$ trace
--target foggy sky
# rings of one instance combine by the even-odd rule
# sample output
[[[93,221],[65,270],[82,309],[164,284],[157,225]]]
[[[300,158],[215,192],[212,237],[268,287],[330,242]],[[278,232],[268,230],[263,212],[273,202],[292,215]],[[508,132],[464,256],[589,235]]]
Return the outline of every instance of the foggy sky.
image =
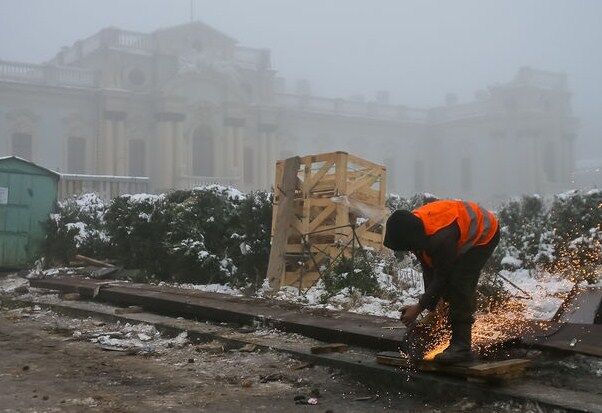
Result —
[[[461,102],[471,100],[476,90],[498,82],[510,81],[520,66],[565,72],[569,75],[569,87],[573,94],[573,107],[580,124],[577,158],[602,158],[602,24],[602,0],[451,0],[447,1],[411,0],[195,0],[195,17],[238,40],[241,45],[271,49],[274,68],[292,84],[297,77],[310,79],[314,94],[337,97],[359,94],[372,98],[376,89],[390,90],[392,101],[414,107],[429,107],[442,104],[447,91],[458,93]],[[107,26],[145,32],[190,21],[190,0],[0,0],[0,60],[39,62],[50,59],[63,46],[90,35]]]

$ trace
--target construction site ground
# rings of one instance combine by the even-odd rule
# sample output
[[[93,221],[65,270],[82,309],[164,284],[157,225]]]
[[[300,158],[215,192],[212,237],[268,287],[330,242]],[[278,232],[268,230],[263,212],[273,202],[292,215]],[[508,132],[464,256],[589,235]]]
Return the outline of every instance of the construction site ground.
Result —
[[[0,411],[160,411],[171,409],[178,411],[333,411],[373,411],[391,408],[403,411],[553,411],[553,404],[524,401],[538,399],[531,396],[542,393],[544,400],[562,400],[559,406],[570,406],[573,396],[576,411],[602,411],[602,406],[596,403],[602,396],[602,365],[599,358],[525,349],[513,349],[508,356],[531,358],[536,362],[525,379],[516,385],[506,401],[491,402],[480,397],[454,397],[434,398],[384,387],[370,378],[349,374],[348,370],[326,365],[331,361],[351,365],[350,359],[363,359],[366,372],[382,374],[364,361],[374,358],[370,350],[351,347],[347,353],[323,359],[328,363],[315,362],[293,356],[301,349],[324,343],[296,334],[285,333],[263,325],[250,326],[189,320],[146,313],[115,316],[115,305],[85,300],[71,301],[60,298],[55,291],[29,288],[0,297]],[[174,326],[173,331],[164,330],[141,348],[129,349],[118,348],[110,342],[94,342],[94,338],[103,333],[124,341],[123,331],[142,331],[133,336],[152,335],[148,330],[132,330],[132,325],[153,326]],[[436,387],[451,389],[466,386],[445,379],[413,376],[434,392]],[[316,398],[318,405],[297,405],[294,398]],[[410,376],[395,371],[395,380],[413,380]],[[179,340],[182,330],[190,332],[187,340]],[[243,343],[259,343],[245,350]]]
[[[0,405],[3,411],[161,411],[169,409],[180,411],[303,411],[313,408],[317,411],[348,412],[382,411],[385,407],[419,412],[476,409],[489,412],[493,406],[478,406],[475,402],[465,399],[458,400],[449,405],[434,405],[414,396],[403,394],[391,395],[379,394],[335,369],[318,366],[304,367],[304,363],[277,352],[245,352],[224,350],[220,344],[188,345],[150,356],[134,355],[117,351],[105,351],[93,343],[72,339],[76,324],[80,330],[97,329],[102,322],[94,319],[76,320],[43,310],[36,310],[30,307],[12,309],[4,307],[0,314]],[[295,405],[295,396],[317,396],[319,406]],[[501,404],[497,407],[512,410],[519,405]],[[106,331],[113,330],[119,326],[105,324]]]

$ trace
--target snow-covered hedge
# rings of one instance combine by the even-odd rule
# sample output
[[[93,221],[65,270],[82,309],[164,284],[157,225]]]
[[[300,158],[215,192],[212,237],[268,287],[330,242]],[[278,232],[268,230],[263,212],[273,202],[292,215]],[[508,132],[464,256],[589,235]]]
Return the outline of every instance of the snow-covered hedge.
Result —
[[[224,283],[243,288],[257,288],[261,283],[266,272],[269,249],[271,225],[271,193],[261,192],[243,194],[233,189],[219,186],[205,187],[159,195],[141,194],[119,196],[106,205],[96,196],[88,194],[67,201],[59,205],[59,211],[49,219],[46,248],[46,257],[55,261],[68,261],[77,253],[116,260],[129,268],[137,268],[158,279],[182,282],[209,283]]]
[[[501,224],[502,235],[500,243],[488,268],[494,271],[504,269],[510,270],[539,268],[556,274],[560,274],[574,281],[596,282],[598,277],[597,269],[602,263],[602,191],[596,190],[582,192],[576,190],[554,196],[548,203],[538,196],[525,196],[507,203],[497,211]]]
[[[272,194],[263,191],[243,194],[231,188],[212,186],[160,195],[141,194],[120,196],[107,204],[91,193],[63,202],[48,223],[46,255],[51,261],[69,261],[76,253],[115,260],[129,268],[138,268],[160,280],[204,284],[216,283],[255,290],[262,285],[266,274],[270,243]],[[497,210],[502,228],[501,241],[487,267],[488,274],[496,274],[500,271],[512,271],[540,269],[555,274],[561,274],[573,281],[597,281],[596,268],[601,264],[602,224],[602,191],[583,192],[572,191],[556,196],[548,202],[537,196],[528,196],[510,201]],[[355,290],[364,295],[384,297],[390,288],[381,281],[397,275],[416,263],[408,259],[403,265],[408,268],[391,267],[391,257],[381,254],[371,254],[369,260],[352,263],[341,261],[321,282],[326,297],[335,297],[342,292]],[[407,199],[391,194],[386,202],[390,209],[412,209],[437,198],[423,193]],[[414,278],[421,275],[411,270]],[[408,285],[416,285],[415,280],[410,280]]]
[[[490,273],[496,273],[501,270],[538,269],[565,276],[573,281],[584,281],[595,282],[597,278],[596,268],[602,264],[602,191],[596,190],[585,192],[574,190],[554,196],[547,201],[536,194],[510,200],[496,210],[501,226],[501,238],[500,243],[486,269]],[[386,204],[391,210],[400,209],[413,209],[438,198],[432,194],[419,194],[407,199],[391,193]]]

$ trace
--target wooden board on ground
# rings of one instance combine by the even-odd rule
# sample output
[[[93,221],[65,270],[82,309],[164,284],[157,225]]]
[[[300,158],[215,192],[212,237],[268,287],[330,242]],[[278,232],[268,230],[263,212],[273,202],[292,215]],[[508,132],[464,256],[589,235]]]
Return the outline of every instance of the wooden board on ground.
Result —
[[[330,343],[330,344],[315,346],[311,348],[311,353],[314,354],[339,353],[346,352],[348,348],[347,344],[341,343]]]
[[[377,354],[377,363],[381,364],[406,368],[413,368],[417,370],[447,374],[469,378],[473,378],[489,381],[494,381],[507,380],[522,377],[527,367],[531,366],[531,361],[524,359],[513,359],[498,361],[478,361],[453,365],[442,365],[432,361],[412,361],[402,356],[397,352],[382,352]]]

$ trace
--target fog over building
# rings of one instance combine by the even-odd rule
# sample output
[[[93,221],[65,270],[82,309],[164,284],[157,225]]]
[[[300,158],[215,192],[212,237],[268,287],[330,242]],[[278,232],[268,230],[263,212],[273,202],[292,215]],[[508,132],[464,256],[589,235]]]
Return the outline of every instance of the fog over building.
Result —
[[[108,28],[59,51],[50,62],[39,64],[0,61],[0,155],[15,154],[67,175],[74,185],[116,183],[115,192],[128,191],[128,181],[149,186],[147,190],[157,191],[216,183],[234,185],[246,190],[272,187],[276,160],[294,155],[344,150],[387,166],[389,191],[408,195],[418,191],[430,191],[440,196],[465,197],[493,203],[524,192],[547,194],[569,189],[574,171],[574,147],[579,125],[572,114],[566,75],[526,67],[518,69],[515,77],[476,92],[472,102],[459,103],[453,94],[447,94],[439,107],[420,109],[389,103],[388,91],[376,92],[374,98],[331,99],[312,95],[310,83],[302,81],[287,85],[271,64],[270,50],[241,47],[237,40],[199,21],[144,33]],[[125,177],[149,177],[135,180]]]

